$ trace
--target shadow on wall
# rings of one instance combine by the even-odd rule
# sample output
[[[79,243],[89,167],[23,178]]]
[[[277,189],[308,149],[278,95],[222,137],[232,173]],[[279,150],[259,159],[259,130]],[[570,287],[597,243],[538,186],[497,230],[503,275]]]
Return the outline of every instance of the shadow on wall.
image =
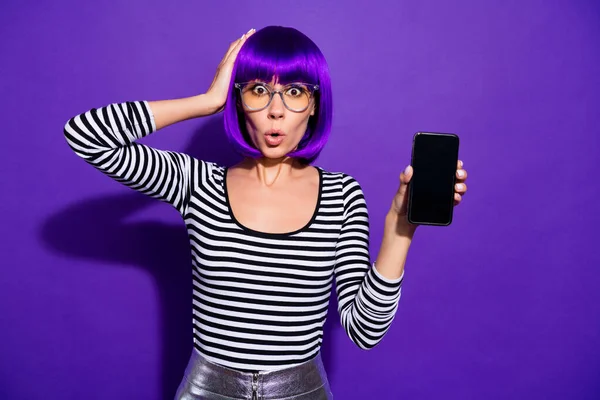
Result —
[[[191,333],[192,291],[191,257],[188,238],[183,221],[178,225],[150,221],[126,222],[130,216],[159,201],[133,191],[129,193],[91,198],[71,205],[47,218],[41,228],[41,237],[45,245],[55,252],[76,258],[82,258],[111,263],[135,265],[145,269],[153,275],[159,292],[160,322],[162,332],[161,355],[162,399],[172,399],[181,380],[191,351],[193,338]],[[225,136],[222,115],[205,118],[204,124],[196,131],[184,152],[196,158],[229,166],[239,161],[241,157],[232,150]],[[322,355],[325,366],[330,375],[334,368],[331,341],[334,329],[341,329],[333,288],[328,317],[325,327]]]

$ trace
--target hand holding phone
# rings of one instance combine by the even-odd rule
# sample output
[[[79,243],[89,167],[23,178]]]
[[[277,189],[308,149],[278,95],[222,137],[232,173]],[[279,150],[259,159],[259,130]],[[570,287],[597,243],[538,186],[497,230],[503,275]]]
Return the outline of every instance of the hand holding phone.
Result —
[[[458,135],[450,133],[418,132],[414,135],[411,162],[413,173],[409,186],[407,214],[408,220],[411,224],[446,226],[450,225],[453,217],[454,199],[454,186],[456,182],[456,172],[458,160],[459,140]]]

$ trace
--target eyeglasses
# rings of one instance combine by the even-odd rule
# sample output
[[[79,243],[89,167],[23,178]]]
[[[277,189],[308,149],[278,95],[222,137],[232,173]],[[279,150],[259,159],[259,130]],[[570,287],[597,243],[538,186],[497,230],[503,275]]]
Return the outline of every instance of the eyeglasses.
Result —
[[[315,91],[319,90],[319,86],[305,83],[291,83],[286,85],[280,90],[275,90],[269,85],[265,83],[257,81],[252,82],[236,83],[233,85],[240,90],[242,101],[247,108],[253,111],[259,111],[269,106],[275,94],[279,94],[285,107],[291,111],[296,112],[303,112],[309,107],[310,101],[314,96]]]

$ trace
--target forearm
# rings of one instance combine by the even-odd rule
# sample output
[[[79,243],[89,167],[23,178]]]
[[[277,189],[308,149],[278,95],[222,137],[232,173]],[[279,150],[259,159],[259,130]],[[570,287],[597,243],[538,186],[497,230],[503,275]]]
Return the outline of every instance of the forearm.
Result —
[[[382,242],[376,262],[375,267],[380,274],[386,278],[391,280],[400,278],[403,273],[408,251],[410,247],[416,226],[400,221],[400,217],[391,209],[386,216]]]
[[[345,218],[336,247],[336,261],[335,272],[338,307],[342,325],[352,341],[363,349],[369,349],[377,345],[382,339],[390,327],[396,313],[401,293],[402,278],[390,279],[379,272],[378,266],[372,269],[369,248],[369,218],[364,195],[358,183],[352,178],[346,178],[343,183]],[[390,253],[386,256],[386,246],[393,250],[397,247],[387,234],[383,244],[382,261],[384,265],[392,265],[391,259],[394,254]],[[392,221],[388,221],[386,227],[390,228]]]
[[[219,108],[213,100],[205,94],[178,99],[154,101],[148,102],[152,112],[157,130],[178,122],[190,119],[211,115],[217,112]]]

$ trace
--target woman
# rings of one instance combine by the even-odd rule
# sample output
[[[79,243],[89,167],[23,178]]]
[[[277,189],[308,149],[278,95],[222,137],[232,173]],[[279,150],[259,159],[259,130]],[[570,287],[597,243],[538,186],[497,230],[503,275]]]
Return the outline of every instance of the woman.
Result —
[[[206,94],[176,100],[128,102],[91,110],[73,118],[64,127],[69,146],[90,164],[120,182],[174,206],[184,218],[189,235],[193,262],[193,307],[194,349],[177,394],[176,399],[328,399],[332,396],[320,356],[323,328],[327,315],[329,295],[334,279],[342,324],[350,339],[363,350],[374,347],[388,331],[397,309],[406,257],[416,227],[406,221],[406,189],[413,172],[410,166],[400,175],[400,185],[386,217],[384,235],[376,266],[370,266],[368,212],[360,185],[348,174],[329,172],[311,165],[327,141],[331,125],[331,88],[327,64],[316,44],[293,28],[267,27],[257,32],[251,30],[230,45]],[[186,154],[159,150],[137,143],[138,139],[176,122],[224,111],[226,133],[235,149],[246,157],[238,165],[227,167],[196,159]],[[466,189],[462,182],[455,196],[457,205]],[[458,179],[464,181],[466,173],[459,164]]]

